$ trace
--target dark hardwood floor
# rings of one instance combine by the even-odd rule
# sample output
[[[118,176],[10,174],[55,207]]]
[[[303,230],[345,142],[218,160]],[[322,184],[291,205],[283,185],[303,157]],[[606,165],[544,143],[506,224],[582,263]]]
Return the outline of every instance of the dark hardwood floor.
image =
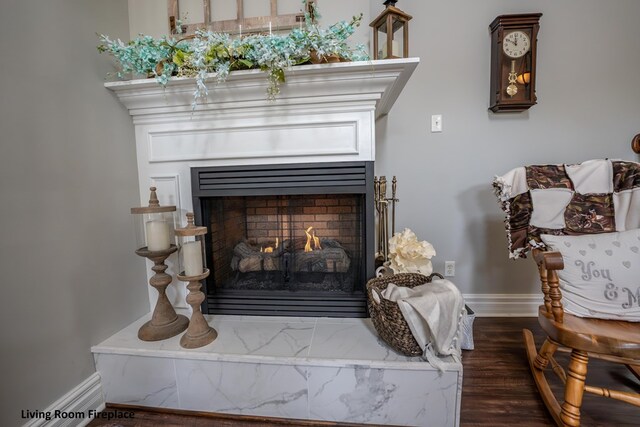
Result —
[[[474,325],[475,350],[463,352],[464,375],[460,426],[552,426],[553,422],[540,398],[530,373],[522,339],[522,328],[528,328],[533,332],[538,345],[544,338],[535,318],[477,318]],[[93,420],[88,426],[194,426],[246,427],[265,426],[346,426],[354,424],[342,424],[284,420],[167,411],[155,411],[139,408],[125,408],[121,406],[109,406],[106,411],[134,410],[134,418],[129,420]],[[585,394],[582,416],[582,426],[640,426],[640,408],[612,400]],[[591,360],[587,380],[592,385],[617,387],[622,390],[640,391],[640,383],[626,368],[597,360]],[[560,383],[550,371],[548,375],[556,394],[560,392]],[[561,364],[565,363],[567,355],[561,354],[556,357]]]
[[[464,375],[461,416],[461,425],[468,426],[545,426],[554,424],[539,396],[528,365],[521,332],[523,328],[530,329],[534,334],[537,346],[545,340],[536,318],[477,318],[474,325],[474,337],[476,349],[463,354]],[[631,405],[585,393],[582,409],[582,426],[640,426],[640,408]],[[640,392],[640,382],[623,366],[591,359],[587,379],[590,384]],[[547,377],[556,396],[562,396],[561,381],[549,370]],[[557,353],[556,358],[561,365],[566,367],[568,354]]]

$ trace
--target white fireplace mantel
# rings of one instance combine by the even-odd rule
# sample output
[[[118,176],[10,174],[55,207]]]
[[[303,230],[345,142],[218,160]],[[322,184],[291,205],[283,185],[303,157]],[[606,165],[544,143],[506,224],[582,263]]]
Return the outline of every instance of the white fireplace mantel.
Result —
[[[136,128],[136,136],[141,184],[149,177],[143,174],[149,165],[170,162],[205,162],[199,166],[336,161],[370,161],[375,159],[375,121],[389,112],[419,62],[418,58],[313,65],[294,67],[286,73],[286,83],[282,84],[280,93],[275,100],[268,100],[266,93],[268,84],[265,73],[259,70],[232,72],[225,83],[216,83],[214,74],[208,79],[209,95],[192,108],[195,78],[174,78],[164,88],[151,79],[105,83],[106,87],[115,92],[119,99],[129,110]]]
[[[233,71],[224,83],[216,84],[214,74],[208,79],[209,95],[205,103],[201,101],[194,112],[192,108],[193,95],[195,88],[195,78],[172,78],[166,87],[159,86],[154,79],[146,79],[110,82],[104,86],[115,92],[134,118],[135,123],[146,122],[150,119],[160,119],[168,114],[176,116],[186,112],[186,118],[198,117],[207,113],[232,114],[240,110],[263,115],[300,108],[307,110],[317,107],[323,110],[335,108],[339,110],[341,104],[356,106],[373,105],[376,119],[388,114],[411,75],[419,63],[419,58],[366,61],[300,66],[294,67],[286,72],[286,83],[281,86],[281,92],[275,101],[267,100],[266,91],[268,86],[265,73],[259,70]]]
[[[286,83],[281,85],[281,93],[272,101],[267,99],[267,75],[259,70],[236,71],[230,74],[225,82],[216,84],[215,74],[207,81],[209,96],[192,109],[195,78],[174,78],[164,87],[149,79],[105,83],[105,87],[115,93],[132,116],[135,129],[140,198],[142,205],[147,204],[150,185],[156,186],[161,204],[176,205],[182,223],[186,212],[192,210],[190,172],[192,167],[355,161],[375,161],[375,120],[388,114],[419,62],[418,58],[402,59],[298,66],[286,71]],[[167,291],[175,306],[185,307],[183,287],[173,283]],[[151,307],[155,305],[156,291],[150,288]]]

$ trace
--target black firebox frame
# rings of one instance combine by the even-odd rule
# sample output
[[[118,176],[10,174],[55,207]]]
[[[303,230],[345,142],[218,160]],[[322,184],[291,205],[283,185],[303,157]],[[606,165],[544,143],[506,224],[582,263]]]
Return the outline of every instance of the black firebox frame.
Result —
[[[210,227],[207,199],[218,197],[245,196],[269,196],[331,194],[346,194],[363,195],[364,255],[360,277],[365,281],[375,275],[374,212],[374,162],[328,162],[319,163],[209,167],[191,168],[191,177],[193,204],[196,222]],[[365,283],[361,284],[361,291],[342,296],[319,292],[259,291],[235,291],[215,288],[211,274],[204,284],[206,298],[202,305],[202,312],[209,314],[214,314],[333,317],[367,317]],[[211,245],[211,232],[206,235],[206,258],[209,266],[212,260]]]

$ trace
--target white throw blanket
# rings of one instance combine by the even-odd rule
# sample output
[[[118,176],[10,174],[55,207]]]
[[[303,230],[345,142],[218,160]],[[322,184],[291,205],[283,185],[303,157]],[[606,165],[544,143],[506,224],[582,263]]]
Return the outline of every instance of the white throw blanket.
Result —
[[[397,286],[391,282],[382,293],[382,297],[391,301],[396,301],[414,337],[424,352],[424,356],[431,365],[441,371],[445,370],[447,363],[444,359],[448,356],[453,358],[455,362],[460,362],[461,349],[458,336],[464,308],[464,300],[459,290],[451,281],[444,279],[436,279],[429,283],[411,288]]]

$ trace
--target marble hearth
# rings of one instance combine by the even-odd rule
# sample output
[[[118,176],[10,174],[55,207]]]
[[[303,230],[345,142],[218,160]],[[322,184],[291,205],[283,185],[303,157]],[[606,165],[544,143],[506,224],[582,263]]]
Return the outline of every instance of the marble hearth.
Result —
[[[208,316],[209,323],[220,333],[216,341],[198,350],[186,350],[180,347],[178,337],[159,342],[142,342],[137,339],[137,329],[148,317],[142,318],[92,349],[105,394],[106,402],[175,409],[302,419],[415,426],[457,426],[459,422],[460,395],[462,384],[462,366],[452,363],[445,372],[439,372],[419,358],[409,358],[396,353],[379,340],[369,319],[357,319],[227,316]]]

